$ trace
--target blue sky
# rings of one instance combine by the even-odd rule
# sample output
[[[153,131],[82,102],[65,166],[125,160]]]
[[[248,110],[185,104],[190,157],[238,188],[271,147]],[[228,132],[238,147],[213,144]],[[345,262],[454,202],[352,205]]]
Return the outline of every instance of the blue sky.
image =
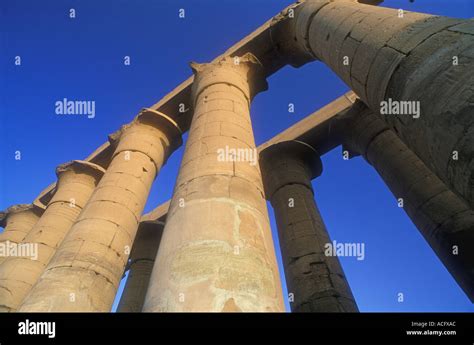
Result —
[[[116,0],[85,0],[67,1],[3,0],[0,6],[1,47],[0,122],[0,209],[19,203],[29,203],[49,184],[55,180],[55,166],[67,161],[84,158],[107,139],[108,135],[133,118],[141,108],[152,105],[191,75],[189,61],[208,62],[293,1],[289,0]],[[341,258],[342,265],[361,311],[474,311],[473,306],[428,246],[375,171],[360,158],[344,161],[338,148],[323,156],[324,173],[313,182],[317,202],[332,239],[342,242],[365,242],[366,257],[362,262],[352,258]],[[270,90],[257,96],[252,106],[252,120],[257,144],[262,143],[294,123],[348,91],[342,81],[323,64],[315,62],[297,69],[287,66],[268,79]],[[474,17],[474,1],[468,0],[386,0],[384,6],[464,18]],[[170,159],[155,182],[145,212],[170,198],[183,150],[183,146]],[[59,116],[55,114],[55,102],[63,99],[96,101],[96,116],[92,119],[82,116]],[[179,8],[185,8],[185,19],[178,18]],[[22,160],[14,160],[14,151],[21,151]],[[288,103],[295,104],[295,113],[288,113]],[[70,8],[76,9],[76,19],[69,18]],[[123,62],[125,56],[130,56],[131,65],[126,66]],[[16,55],[21,57],[21,66],[14,65]],[[397,293],[404,293],[404,301],[399,303]]]

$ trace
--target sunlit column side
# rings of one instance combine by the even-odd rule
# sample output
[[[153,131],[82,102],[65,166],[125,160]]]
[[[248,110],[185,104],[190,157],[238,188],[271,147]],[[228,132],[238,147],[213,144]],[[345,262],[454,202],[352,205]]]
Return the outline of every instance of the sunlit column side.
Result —
[[[113,141],[116,146],[111,163],[83,211],[58,250],[55,256],[28,297],[21,306],[21,311],[110,311],[116,292],[124,271],[136,233],[139,221],[153,181],[167,158],[181,143],[181,132],[175,122],[164,114],[152,110],[144,109],[132,123],[122,127],[118,134],[113,136]]]
[[[249,109],[251,100],[255,94],[267,88],[259,62],[251,53],[240,57],[228,57],[216,63],[192,65],[195,74],[193,88],[194,115],[166,223],[144,306],[144,311],[284,311],[280,280],[258,162]],[[237,156],[237,150],[247,157]]]
[[[8,257],[0,266],[0,311],[12,312],[17,310],[21,303],[31,290],[76,220],[103,174],[105,170],[96,164],[83,161],[77,160],[60,165],[56,170],[58,179],[53,196],[42,216],[21,242],[24,247],[30,249],[32,255],[28,256]]]
[[[9,207],[5,212],[0,212],[0,227],[4,228],[3,232],[0,235],[0,244],[1,248],[0,261],[0,265],[8,255],[8,248],[11,244],[16,245],[22,241],[37,222],[43,213],[44,212],[44,208],[31,204],[20,204]]]

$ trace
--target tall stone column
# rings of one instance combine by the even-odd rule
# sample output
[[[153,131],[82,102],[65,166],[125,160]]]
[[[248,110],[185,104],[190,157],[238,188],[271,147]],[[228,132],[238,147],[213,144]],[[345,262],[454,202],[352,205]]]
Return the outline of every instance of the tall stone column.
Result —
[[[194,114],[185,151],[167,218],[164,232],[157,256],[143,311],[225,311],[284,311],[279,275],[258,162],[249,111],[251,99],[258,92],[266,88],[266,82],[261,73],[261,65],[253,55],[247,54],[242,57],[226,58],[218,62],[192,66],[195,74],[193,88]]]
[[[45,210],[37,205],[29,204],[19,204],[8,208],[5,212],[0,212],[0,226],[4,228],[3,232],[0,235],[0,254],[0,265],[8,256],[8,246],[12,244],[16,245],[22,241],[37,222]]]
[[[457,194],[463,198],[474,208],[474,98],[474,20],[456,19],[359,4],[351,1],[309,0],[299,7],[296,17],[294,35],[303,51],[324,62],[343,79],[350,88],[377,114],[382,114],[385,120],[409,148]]]
[[[119,284],[126,266],[142,213],[153,181],[167,158],[181,143],[181,132],[175,122],[164,114],[145,108],[132,123],[123,127],[112,139],[116,146],[110,165],[77,221],[71,229],[51,262],[28,297],[21,306],[20,311],[110,311]]]
[[[85,205],[105,170],[97,165],[83,161],[76,160],[59,166],[56,170],[58,179],[53,196],[42,216],[21,242],[22,246],[30,249],[30,256],[8,257],[0,266],[0,311],[9,312],[16,311],[21,303],[28,294],[48,264]]]
[[[141,312],[142,310],[155,259],[163,231],[164,223],[160,221],[146,221],[140,223],[130,256],[128,267],[128,276],[117,310],[119,312]]]
[[[455,194],[408,148],[386,124],[381,118],[365,107],[361,102],[357,102],[347,114],[345,144],[346,148],[355,153],[360,154],[375,168],[399,202],[403,202],[403,208],[439,258],[470,299],[474,302],[474,211],[460,198]]]
[[[285,141],[273,145],[260,152],[260,160],[267,199],[271,202],[274,209],[278,230],[288,290],[291,298],[290,303],[292,312],[357,312],[358,308],[337,257],[325,255],[325,244],[331,244],[330,238],[315,202],[311,180],[319,176],[323,170],[320,158],[316,151],[308,144],[298,141]]]

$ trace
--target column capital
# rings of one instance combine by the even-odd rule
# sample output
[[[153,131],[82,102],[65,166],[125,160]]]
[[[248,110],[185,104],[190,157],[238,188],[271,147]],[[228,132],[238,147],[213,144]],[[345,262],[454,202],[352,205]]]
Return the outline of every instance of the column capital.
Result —
[[[305,64],[314,60],[314,57],[303,48],[296,39],[296,26],[297,22],[295,16],[299,8],[305,4],[298,1],[286,8],[273,18],[270,27],[270,33],[271,39],[274,43],[275,48],[279,55],[285,57],[285,61],[292,66],[298,68]]]
[[[70,185],[80,184],[84,186],[91,186],[95,187],[102,177],[105,172],[105,169],[98,165],[90,162],[79,160],[74,160],[59,165],[56,169],[56,173],[58,180],[54,189],[52,197],[48,204],[48,206],[56,202],[62,202],[71,203],[71,207],[76,206],[81,208],[84,207],[90,195],[88,192],[82,192],[84,188],[70,187]]]
[[[170,154],[182,145],[182,132],[177,122],[165,114],[156,110],[148,108],[143,108],[134,119],[132,122],[124,125],[117,131],[109,135],[108,139],[112,146],[116,146],[114,156],[123,151],[136,151],[141,152],[149,156],[154,162],[156,166],[160,166],[165,163]],[[162,157],[163,147],[165,152],[165,157]],[[163,163],[159,161],[164,158]]]
[[[166,134],[169,139],[170,144],[168,149],[172,152],[174,151],[182,145],[182,131],[179,126],[177,122],[170,117],[163,113],[153,109],[149,108],[143,108],[137,116],[133,122],[153,126],[159,129]]]
[[[66,172],[73,172],[77,174],[86,174],[94,177],[100,179],[104,173],[105,169],[98,165],[87,161],[79,160],[73,160],[68,162],[60,164],[56,169],[56,174],[59,180]]]
[[[0,227],[4,227],[7,225],[8,219],[11,216],[15,214],[19,214],[19,213],[31,211],[39,215],[44,211],[44,208],[43,208],[38,205],[34,204],[18,204],[9,207],[5,210],[4,211],[0,211]]]
[[[204,63],[201,64],[193,62],[189,63],[194,73],[194,80],[192,88],[193,98],[196,102],[198,97],[204,89],[215,84],[229,84],[239,89],[245,96],[249,103],[257,93],[267,90],[268,86],[262,64],[252,53],[247,53],[241,56],[227,56],[216,62]]]
[[[270,200],[273,194],[280,188],[288,184],[304,184],[311,189],[311,180],[321,175],[322,171],[322,165],[320,157],[316,150],[311,146],[301,141],[293,140],[291,141],[285,141],[277,143],[266,148],[260,152],[260,164],[264,180],[264,184],[266,197]]]

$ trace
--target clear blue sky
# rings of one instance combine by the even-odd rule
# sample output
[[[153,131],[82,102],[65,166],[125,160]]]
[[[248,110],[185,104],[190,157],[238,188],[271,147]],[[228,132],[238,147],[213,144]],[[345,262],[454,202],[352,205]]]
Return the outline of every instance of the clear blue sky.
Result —
[[[130,0],[72,1],[3,0],[0,5],[1,48],[0,61],[0,97],[1,103],[0,134],[0,210],[14,204],[31,202],[43,188],[55,180],[55,166],[67,161],[84,158],[107,139],[108,135],[133,118],[142,107],[150,106],[191,75],[189,61],[208,62],[293,1],[289,0]],[[332,239],[342,242],[365,242],[366,258],[362,262],[350,257],[340,259],[361,311],[474,311],[473,306],[428,246],[375,171],[360,158],[344,161],[338,148],[323,156],[324,174],[313,183],[318,204]],[[286,67],[269,79],[270,90],[257,96],[252,106],[252,118],[257,145],[262,143],[294,123],[348,91],[340,79],[321,63],[315,62],[298,69]],[[474,17],[474,0],[464,0],[386,0],[385,6],[458,17]],[[170,198],[182,152],[183,146],[172,157],[155,182],[145,212]],[[92,119],[82,116],[59,116],[55,114],[55,102],[63,99],[96,101],[96,116]],[[13,153],[21,150],[22,159],[15,162]],[[124,56],[131,56],[131,66],[123,65]],[[69,8],[76,9],[76,19],[69,18]],[[295,103],[295,113],[288,113],[288,103]],[[178,18],[179,8],[185,8],[185,19]],[[405,294],[404,303],[397,302],[398,292]],[[14,66],[15,56],[21,56],[21,66]]]

